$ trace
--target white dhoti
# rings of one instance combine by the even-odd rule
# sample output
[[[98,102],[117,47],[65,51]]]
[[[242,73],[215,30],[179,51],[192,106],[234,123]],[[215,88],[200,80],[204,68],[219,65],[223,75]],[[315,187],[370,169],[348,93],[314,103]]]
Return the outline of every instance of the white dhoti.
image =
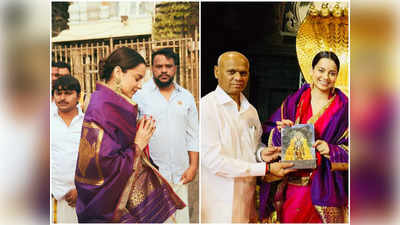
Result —
[[[52,204],[53,212],[55,208],[56,213],[53,213],[53,219],[52,220],[53,222],[58,223],[78,223],[77,215],[76,212],[75,207],[70,207],[65,199],[57,200],[56,200],[53,198]],[[54,218],[54,215],[55,216],[57,217]]]

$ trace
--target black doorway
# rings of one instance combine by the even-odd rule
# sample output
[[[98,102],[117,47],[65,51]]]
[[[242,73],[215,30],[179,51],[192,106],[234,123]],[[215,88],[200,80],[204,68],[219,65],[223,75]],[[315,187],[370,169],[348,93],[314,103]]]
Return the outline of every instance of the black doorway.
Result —
[[[232,50],[238,51],[247,56],[250,62],[250,80],[245,93],[251,103],[257,109],[261,122],[265,121],[280,105],[286,96],[298,89],[299,83],[299,75],[300,71],[296,55],[295,36],[291,37],[284,37],[280,33],[284,11],[287,3],[265,2],[261,3],[251,2],[253,3],[213,2],[201,2],[201,97],[214,90],[217,85],[217,81],[214,77],[213,70],[214,65],[216,65],[218,56],[224,52]]]

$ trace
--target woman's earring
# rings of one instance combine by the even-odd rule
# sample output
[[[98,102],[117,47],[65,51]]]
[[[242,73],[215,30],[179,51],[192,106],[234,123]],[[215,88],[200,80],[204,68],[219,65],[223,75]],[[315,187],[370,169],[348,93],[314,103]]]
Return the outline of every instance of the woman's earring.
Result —
[[[333,96],[335,92],[335,87],[332,87],[331,90],[331,95]]]
[[[121,92],[121,79],[118,77],[116,77],[115,80],[115,86],[116,90],[114,91]]]
[[[310,88],[313,89],[314,88],[314,84],[311,80],[310,84]]]
[[[120,79],[116,80],[118,81],[117,85],[117,89],[120,93],[122,89],[121,86],[121,80]]]

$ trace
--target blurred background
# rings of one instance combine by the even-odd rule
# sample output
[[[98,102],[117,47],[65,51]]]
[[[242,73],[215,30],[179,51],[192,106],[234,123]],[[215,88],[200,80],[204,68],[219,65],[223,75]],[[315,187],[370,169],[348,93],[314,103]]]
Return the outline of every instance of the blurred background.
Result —
[[[359,224],[400,224],[399,207],[399,142],[400,133],[399,112],[399,72],[398,67],[399,59],[399,29],[400,19],[398,13],[400,9],[398,1],[356,1],[351,1],[350,34],[351,59],[350,66],[351,75],[350,80],[351,85],[350,96],[351,110],[350,114],[351,128],[350,201],[350,207],[351,222]]]
[[[49,90],[50,84],[49,80],[50,64],[49,52],[50,38],[50,3],[46,1],[1,1],[0,6],[0,85],[0,120],[1,132],[0,139],[2,155],[0,164],[2,185],[0,187],[0,217],[5,224],[49,224],[49,193],[50,189],[49,174]]]
[[[1,165],[0,208],[0,217],[5,224],[46,224],[50,222],[49,139],[49,117],[51,10],[51,3],[43,0],[0,1],[0,117],[2,153]],[[398,68],[400,50],[399,45],[400,31],[399,2],[394,0],[351,0],[350,5],[350,83],[351,123],[350,208],[351,224],[400,224],[400,178],[399,148],[400,150],[399,89],[400,85]]]

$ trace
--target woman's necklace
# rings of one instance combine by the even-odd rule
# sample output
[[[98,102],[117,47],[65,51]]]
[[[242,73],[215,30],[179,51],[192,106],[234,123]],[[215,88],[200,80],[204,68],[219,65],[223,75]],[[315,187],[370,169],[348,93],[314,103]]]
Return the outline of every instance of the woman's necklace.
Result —
[[[328,108],[335,98],[336,95],[332,96],[330,97],[332,98],[320,100],[318,99],[312,98],[312,95],[311,98],[312,116],[308,121],[308,123],[314,124],[325,111]]]

